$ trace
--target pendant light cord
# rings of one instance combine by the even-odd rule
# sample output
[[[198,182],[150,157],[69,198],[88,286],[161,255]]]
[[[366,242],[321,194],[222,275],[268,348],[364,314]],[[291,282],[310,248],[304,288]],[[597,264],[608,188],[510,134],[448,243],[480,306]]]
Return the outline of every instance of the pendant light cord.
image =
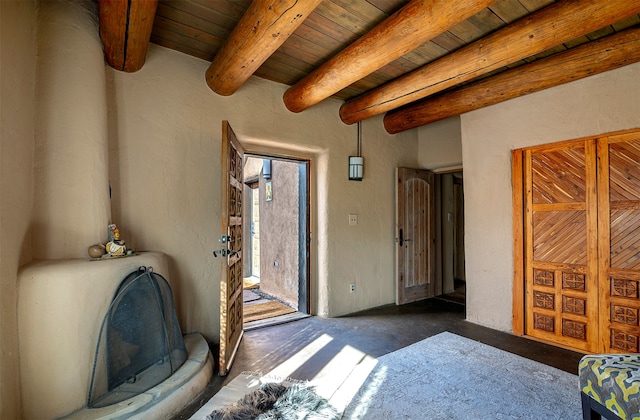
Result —
[[[358,121],[357,124],[357,154],[355,154],[359,157],[361,157],[362,138],[362,134],[361,121]]]

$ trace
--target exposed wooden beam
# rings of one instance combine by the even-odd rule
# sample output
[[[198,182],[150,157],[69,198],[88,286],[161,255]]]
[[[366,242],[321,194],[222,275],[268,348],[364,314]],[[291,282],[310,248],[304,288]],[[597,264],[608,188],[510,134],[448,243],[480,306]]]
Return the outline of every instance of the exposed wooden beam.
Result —
[[[99,8],[100,36],[104,50],[105,59],[112,68],[127,72],[134,72],[142,68],[145,62],[149,42],[158,1],[154,0],[99,0]]]
[[[322,0],[253,0],[225,43],[217,54],[206,72],[206,82],[213,91],[221,95],[227,96],[233,94],[286,40]]]
[[[627,30],[549,57],[536,61],[440,95],[429,98],[389,112],[384,116],[384,126],[389,133],[393,134],[424,125],[446,118],[488,106],[531,93],[631,64],[640,61],[640,28]]]
[[[300,112],[316,104],[418,47],[489,6],[497,0],[414,0],[385,20],[286,91],[283,99],[286,106],[291,112]]]
[[[625,0],[564,0],[546,7],[438,60],[343,104],[340,110],[340,117],[345,123],[350,124],[388,111],[418,100],[512,63],[627,18],[640,12],[640,2]]]

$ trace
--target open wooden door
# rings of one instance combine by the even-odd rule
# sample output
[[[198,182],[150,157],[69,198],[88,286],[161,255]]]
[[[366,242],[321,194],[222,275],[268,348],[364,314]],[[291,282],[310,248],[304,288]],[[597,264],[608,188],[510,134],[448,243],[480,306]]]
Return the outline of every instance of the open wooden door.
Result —
[[[222,249],[215,251],[214,255],[222,257],[220,292],[220,337],[219,374],[224,377],[230,368],[234,358],[243,334],[243,314],[242,227],[243,219],[242,215],[243,161],[244,152],[228,122],[223,120],[222,127],[222,153],[221,157],[222,177],[222,216],[221,229],[222,235],[219,240],[223,245]]]
[[[423,170],[404,168],[396,168],[396,183],[396,285],[397,289],[396,298],[396,304],[401,305],[435,296],[435,228],[434,183],[434,174],[427,170]]]

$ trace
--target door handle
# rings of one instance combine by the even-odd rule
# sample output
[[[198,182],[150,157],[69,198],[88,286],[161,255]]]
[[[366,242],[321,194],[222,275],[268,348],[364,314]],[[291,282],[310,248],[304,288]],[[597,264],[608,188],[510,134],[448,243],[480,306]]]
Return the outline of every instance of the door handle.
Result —
[[[224,257],[236,255],[238,254],[238,252],[234,250],[229,250],[225,248],[224,248],[217,250],[213,251],[213,253],[214,257],[218,257],[219,254],[222,257]]]
[[[410,240],[412,239],[407,239],[403,237],[403,231],[402,227],[399,231],[399,245],[402,246],[403,246],[404,242],[412,241]]]

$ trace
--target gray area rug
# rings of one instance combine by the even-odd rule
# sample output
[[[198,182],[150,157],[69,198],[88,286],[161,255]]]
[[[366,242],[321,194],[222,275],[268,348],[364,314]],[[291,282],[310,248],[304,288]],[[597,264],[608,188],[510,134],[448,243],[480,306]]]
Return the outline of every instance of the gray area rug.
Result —
[[[565,420],[581,419],[581,407],[577,376],[451,333],[443,333],[381,357],[346,409],[343,418],[350,419],[557,419]]]

